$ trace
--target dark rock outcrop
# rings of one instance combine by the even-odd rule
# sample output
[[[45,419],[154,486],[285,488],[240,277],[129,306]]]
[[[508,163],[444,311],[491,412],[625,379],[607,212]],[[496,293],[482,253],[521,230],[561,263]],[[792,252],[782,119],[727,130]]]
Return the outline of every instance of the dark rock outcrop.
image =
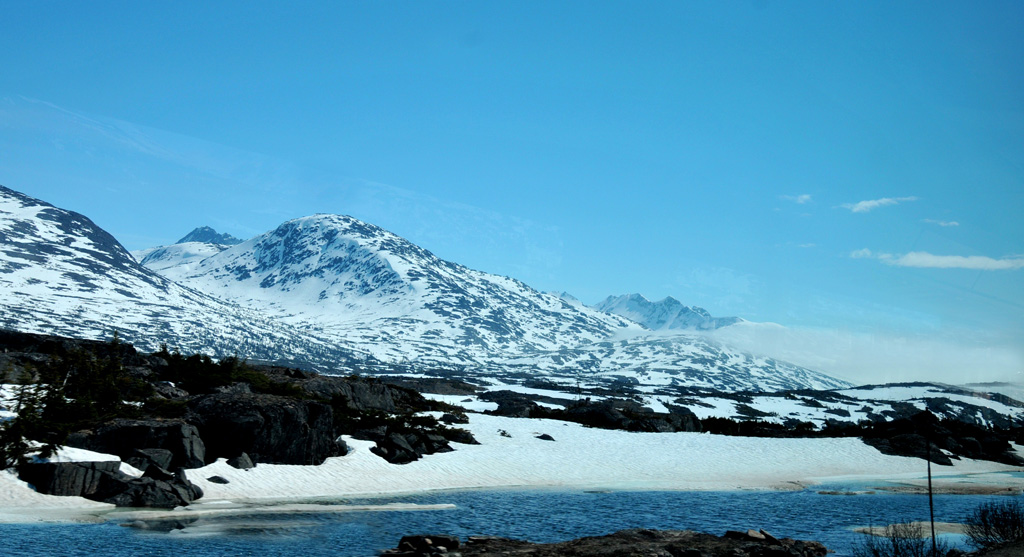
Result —
[[[137,478],[119,472],[120,461],[104,462],[43,462],[26,464],[19,469],[21,479],[33,485],[39,493],[64,496],[81,496],[92,500],[114,504],[118,506],[170,508],[187,505],[202,496],[201,488],[187,480],[184,470],[172,473],[152,465],[143,477]]]
[[[550,544],[537,544],[525,541],[494,537],[470,537],[464,544],[449,536],[409,536],[402,538],[398,548],[385,551],[382,555],[412,557],[423,557],[449,554],[452,550],[445,544],[456,545],[461,557],[495,557],[505,555],[532,557],[600,556],[675,557],[824,557],[829,551],[819,542],[775,538],[763,532],[733,533],[727,537],[687,531],[633,529],[621,531],[606,536],[590,537]]]
[[[371,452],[394,464],[405,464],[418,459],[426,454],[432,454],[440,452],[449,452],[453,450],[448,443],[447,439],[438,434],[410,431],[402,433],[393,432],[386,435],[378,441],[376,446],[371,448]]]
[[[673,413],[656,413],[632,401],[619,399],[608,399],[595,402],[585,400],[572,404],[564,411],[565,419],[594,427],[641,432],[701,431],[700,422],[692,412],[682,407],[676,407]]]
[[[120,461],[106,461],[102,462],[49,462],[29,463],[19,468],[19,477],[36,488],[36,492],[53,495],[66,495],[88,497],[98,491],[103,476],[119,473]]]
[[[932,412],[924,411],[907,418],[886,422],[874,423],[863,435],[863,441],[885,454],[930,459],[934,464],[951,465],[953,459],[962,457],[988,460],[1014,466],[1024,465],[1024,461],[1014,452],[1005,432],[981,427],[973,424],[955,420],[939,420]]]
[[[442,555],[450,553],[460,547],[460,541],[457,537],[451,536],[430,536],[414,535],[412,536],[404,536],[400,541],[398,547],[398,551],[415,555]]]
[[[170,508],[187,505],[193,501],[202,497],[203,493],[199,487],[187,480],[184,471],[172,474],[166,471],[151,467],[142,478],[134,478],[123,474],[103,476],[98,491],[89,498],[123,507],[147,507]]]
[[[323,403],[275,395],[246,393],[220,393],[199,397],[191,401],[189,421],[196,426],[207,445],[207,463],[220,458],[234,458],[245,452],[254,463],[299,464],[321,464],[326,458],[343,454],[344,446],[335,441],[332,407]]]
[[[255,465],[249,456],[244,452],[237,456],[227,460],[227,464],[237,469],[247,470],[255,467]]]
[[[152,467],[166,469],[170,469],[174,463],[174,453],[166,449],[136,449],[131,457],[125,459],[125,462],[139,470],[145,471]]]
[[[115,420],[90,431],[82,431],[71,434],[67,440],[66,445],[103,453],[116,455],[137,468],[144,470],[150,461],[155,461],[164,468],[197,468],[205,465],[206,447],[197,430],[194,426],[179,420]],[[171,460],[164,464],[165,453],[149,451],[153,449],[170,452]]]

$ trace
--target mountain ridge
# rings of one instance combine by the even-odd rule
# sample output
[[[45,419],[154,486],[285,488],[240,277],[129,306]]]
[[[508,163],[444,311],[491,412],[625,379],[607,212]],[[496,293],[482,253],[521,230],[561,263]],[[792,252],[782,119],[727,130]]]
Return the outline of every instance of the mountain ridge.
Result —
[[[362,356],[359,351],[274,321],[254,310],[242,308],[176,283],[140,265],[117,240],[86,217],[0,186],[0,289],[6,293],[0,303],[0,327],[27,332],[73,336],[102,340],[117,332],[125,340],[154,351],[162,342],[185,351],[201,351],[223,357],[238,351],[254,358],[289,361],[308,359],[313,362],[346,361]]]
[[[737,317],[712,317],[706,309],[695,306],[687,306],[670,296],[656,302],[652,302],[642,295],[636,293],[617,296],[609,296],[603,301],[591,306],[599,311],[618,315],[640,324],[651,330],[689,329],[694,330],[712,330],[735,324],[744,320]]]
[[[361,370],[401,373],[459,369],[482,382],[494,377],[517,378],[546,377],[597,382],[640,381],[660,385],[696,385],[744,390],[839,387],[849,384],[804,368],[740,352],[689,331],[659,331],[656,335],[620,316],[605,313],[537,291],[516,279],[489,274],[438,258],[429,251],[383,229],[347,216],[321,214],[289,220],[276,228],[234,246],[188,242],[151,251],[140,265],[115,239],[87,219],[6,189],[0,191],[0,236],[17,240],[0,251],[0,286],[12,294],[0,302],[0,326],[19,330],[103,339],[117,329],[125,339],[152,350],[160,341],[191,351],[273,360],[279,359],[343,373]]]

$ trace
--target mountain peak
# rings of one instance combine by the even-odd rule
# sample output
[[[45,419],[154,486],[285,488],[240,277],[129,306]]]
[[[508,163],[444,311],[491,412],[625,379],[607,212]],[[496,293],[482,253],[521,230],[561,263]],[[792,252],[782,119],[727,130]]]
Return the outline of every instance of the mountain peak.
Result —
[[[734,324],[740,320],[736,317],[714,318],[703,308],[686,306],[671,296],[666,297],[657,302],[652,302],[640,293],[635,293],[619,296],[610,296],[592,307],[600,311],[621,316],[640,324],[651,330],[684,329],[711,330]]]
[[[191,242],[196,242],[223,245],[236,245],[242,243],[243,240],[237,238],[229,234],[216,232],[213,228],[206,226],[201,226],[193,230],[175,243],[180,244]]]

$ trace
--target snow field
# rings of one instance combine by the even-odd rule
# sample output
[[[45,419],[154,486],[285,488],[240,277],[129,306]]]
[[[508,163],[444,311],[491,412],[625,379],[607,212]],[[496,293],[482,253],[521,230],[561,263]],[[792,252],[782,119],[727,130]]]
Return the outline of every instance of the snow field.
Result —
[[[635,433],[587,428],[577,424],[548,420],[508,418],[471,413],[468,428],[482,445],[455,445],[455,452],[434,454],[406,465],[392,465],[370,452],[373,442],[345,439],[353,451],[346,456],[331,458],[319,466],[261,464],[247,471],[229,467],[224,460],[187,472],[189,479],[201,487],[206,495],[198,504],[180,511],[214,508],[218,505],[291,504],[356,497],[455,489],[494,488],[646,489],[677,490],[792,489],[819,481],[888,481],[911,482],[923,476],[926,468],[919,459],[884,455],[856,439],[777,439],[732,437],[695,433]],[[8,471],[0,474],[0,521],[90,519],[112,507],[80,498],[39,495]],[[936,477],[988,474],[984,482],[1023,482],[1008,476],[1015,468],[990,462],[963,460],[950,467],[932,467]],[[58,458],[93,460],[99,456],[65,449]],[[220,485],[207,479],[218,475],[230,481]],[[554,442],[535,438],[545,433],[555,438]]]

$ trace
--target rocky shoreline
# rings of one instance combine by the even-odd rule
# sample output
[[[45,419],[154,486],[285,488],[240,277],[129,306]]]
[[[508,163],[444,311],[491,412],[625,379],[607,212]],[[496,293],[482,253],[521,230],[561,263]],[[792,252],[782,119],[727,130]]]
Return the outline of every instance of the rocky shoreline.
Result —
[[[500,556],[559,557],[607,556],[638,557],[824,557],[830,551],[819,542],[777,538],[762,530],[730,531],[721,536],[691,531],[636,529],[630,529],[603,536],[587,537],[563,542],[544,544],[498,537],[471,536],[464,542],[453,536],[407,536],[402,538],[397,548],[384,551],[381,555],[393,557],[429,557],[443,555],[465,557],[496,557]]]

